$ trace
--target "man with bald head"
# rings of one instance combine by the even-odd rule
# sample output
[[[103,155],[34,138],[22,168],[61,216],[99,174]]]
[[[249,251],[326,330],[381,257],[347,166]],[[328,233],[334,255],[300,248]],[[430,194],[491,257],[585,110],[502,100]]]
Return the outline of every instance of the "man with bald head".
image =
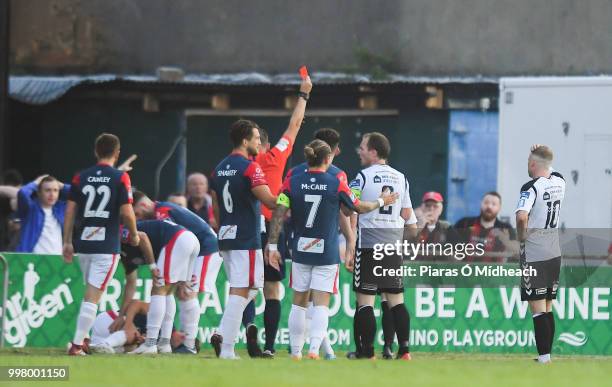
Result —
[[[208,192],[208,179],[203,173],[195,172],[189,175],[187,179],[186,195],[187,199],[187,208],[196,214],[208,223],[212,228],[216,230],[217,226],[214,219],[212,207],[212,199]]]

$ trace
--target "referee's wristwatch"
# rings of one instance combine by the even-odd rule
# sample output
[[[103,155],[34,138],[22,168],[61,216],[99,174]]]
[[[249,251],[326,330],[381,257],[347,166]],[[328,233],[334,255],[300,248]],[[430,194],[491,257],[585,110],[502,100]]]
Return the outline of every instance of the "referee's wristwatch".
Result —
[[[309,99],[309,94],[301,91],[299,91],[298,94],[298,98],[300,97],[304,99],[306,101],[310,100]]]

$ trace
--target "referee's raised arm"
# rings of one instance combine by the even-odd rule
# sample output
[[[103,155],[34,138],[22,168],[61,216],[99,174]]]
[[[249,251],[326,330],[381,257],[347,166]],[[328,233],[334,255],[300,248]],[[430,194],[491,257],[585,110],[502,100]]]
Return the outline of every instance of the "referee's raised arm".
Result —
[[[283,135],[291,139],[291,143],[294,143],[303,121],[305,114],[306,106],[313,86],[310,77],[306,76],[302,81],[298,95],[297,101],[290,119],[288,126]]]

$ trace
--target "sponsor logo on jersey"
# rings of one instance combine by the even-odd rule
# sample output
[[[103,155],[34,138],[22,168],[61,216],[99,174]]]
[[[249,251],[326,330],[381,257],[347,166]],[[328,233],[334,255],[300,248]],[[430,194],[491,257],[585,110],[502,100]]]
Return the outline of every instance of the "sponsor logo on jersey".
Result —
[[[543,200],[550,200],[550,194],[549,192],[545,192],[543,195]]]
[[[352,188],[359,188],[361,185],[361,180],[358,178],[350,182],[349,187]]]
[[[300,237],[298,241],[298,251],[303,252],[323,254],[324,250],[324,239],[316,238],[312,238]]]
[[[377,175],[375,175],[373,179],[373,182],[376,183],[381,183],[382,181],[381,177]]]
[[[236,239],[237,231],[237,225],[225,225],[220,227],[219,234],[219,238],[217,239],[221,240]]]
[[[105,234],[106,228],[104,227],[85,227],[81,235],[81,240],[86,241],[104,241],[105,239]]]
[[[526,191],[522,191],[520,195],[520,198],[525,199],[529,198],[530,194],[530,192]]]

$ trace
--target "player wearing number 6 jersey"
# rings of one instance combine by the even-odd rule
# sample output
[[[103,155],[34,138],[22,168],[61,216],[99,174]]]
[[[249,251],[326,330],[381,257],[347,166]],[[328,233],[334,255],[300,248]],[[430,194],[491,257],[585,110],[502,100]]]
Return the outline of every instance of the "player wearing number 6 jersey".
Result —
[[[314,306],[312,316],[309,358],[318,359],[321,342],[327,334],[329,312],[328,307],[331,294],[336,293],[339,269],[338,213],[341,208],[348,216],[354,211],[361,213],[375,210],[383,206],[391,205],[398,198],[397,194],[385,194],[377,200],[368,202],[357,199],[344,181],[326,172],[331,164],[332,156],[331,147],[321,140],[315,140],[306,146],[304,152],[309,167],[306,172],[289,177],[285,180],[277,202],[278,206],[273,215],[267,253],[270,265],[278,269],[281,259],[277,246],[278,237],[282,226],[282,220],[286,212],[291,208],[291,221],[294,232],[292,251],[293,262],[291,270],[290,285],[294,291],[293,303],[289,318],[290,338],[292,357],[299,360],[302,356],[306,316],[306,309],[311,293]]]
[[[380,292],[388,304],[399,344],[397,359],[410,360],[409,345],[409,315],[404,303],[403,276],[375,276],[374,267],[382,265],[389,269],[400,269],[403,258],[399,255],[386,255],[381,262],[373,257],[374,244],[395,243],[404,239],[404,227],[412,223],[412,205],[410,200],[408,183],[404,175],[387,164],[390,151],[390,141],[382,134],[375,132],[364,134],[358,151],[363,169],[349,185],[354,193],[363,200],[373,200],[386,190],[399,194],[399,199],[395,204],[383,207],[376,211],[359,216],[358,225],[358,243],[354,267],[353,288],[357,294],[357,310],[354,317],[354,323],[357,351],[357,357],[374,358],[374,350],[373,346],[376,329],[376,323],[373,307],[376,294]]]
[[[257,123],[246,120],[237,120],[230,129],[230,135],[233,145],[233,152],[219,163],[213,172],[211,180],[214,213],[220,227],[218,235],[220,252],[223,259],[224,266],[230,285],[230,292],[218,332],[210,338],[218,357],[234,360],[234,343],[239,330],[243,312],[248,303],[257,296],[257,289],[263,287],[263,257],[261,249],[261,220],[260,203],[271,209],[276,207],[276,198],[270,191],[263,172],[257,162],[250,159],[258,154],[260,143],[260,136]]]
[[[130,179],[127,173],[114,168],[120,154],[120,143],[118,137],[105,133],[96,138],[95,151],[98,163],[74,176],[66,208],[63,238],[64,242],[63,255],[66,262],[71,263],[75,250],[79,257],[79,261],[87,286],[77,320],[77,325],[72,345],[69,351],[69,355],[83,355],[82,346],[85,337],[93,325],[96,315],[97,305],[115,271],[119,261],[120,245],[119,227],[121,218],[128,231],[131,244],[135,246],[140,242],[136,227],[135,216],[131,205],[132,195]],[[75,240],[73,245],[73,231]]]
[[[523,276],[522,281],[521,297],[523,301],[528,301],[533,317],[536,345],[539,355],[538,360],[541,364],[550,362],[550,355],[554,338],[555,326],[554,317],[552,311],[552,304],[557,292],[561,261],[561,255],[558,232],[560,211],[565,191],[565,180],[561,174],[552,170],[551,165],[553,157],[552,149],[543,145],[533,145],[528,160],[528,174],[533,179],[522,186],[516,212],[516,219],[518,238],[521,243],[520,266],[524,269],[534,268],[537,273],[535,277]]]

